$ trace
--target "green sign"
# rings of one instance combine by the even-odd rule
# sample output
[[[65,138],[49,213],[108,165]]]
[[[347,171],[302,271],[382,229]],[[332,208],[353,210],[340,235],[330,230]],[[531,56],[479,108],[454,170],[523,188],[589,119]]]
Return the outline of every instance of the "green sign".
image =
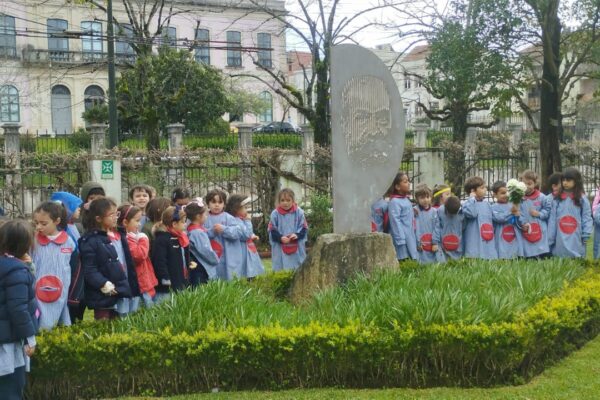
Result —
[[[114,177],[114,161],[112,160],[102,160],[101,165],[101,179],[113,179]]]

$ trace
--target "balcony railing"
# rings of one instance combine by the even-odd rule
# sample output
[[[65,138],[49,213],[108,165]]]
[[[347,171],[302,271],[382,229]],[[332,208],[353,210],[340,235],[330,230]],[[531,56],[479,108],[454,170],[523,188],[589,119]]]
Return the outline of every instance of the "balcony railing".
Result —
[[[108,53],[93,52],[73,51],[37,49],[23,49],[23,61],[27,63],[51,63],[69,65],[74,65],[81,64],[81,65],[93,63],[100,64],[106,63],[108,59]],[[117,64],[130,64],[135,62],[136,56],[135,54],[128,53],[126,54],[115,54],[115,60]]]

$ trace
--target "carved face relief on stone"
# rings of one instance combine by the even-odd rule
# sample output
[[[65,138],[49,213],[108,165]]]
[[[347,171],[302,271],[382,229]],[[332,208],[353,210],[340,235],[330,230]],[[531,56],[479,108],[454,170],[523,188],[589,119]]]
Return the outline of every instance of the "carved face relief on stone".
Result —
[[[383,80],[372,76],[359,76],[351,79],[345,84],[342,94],[342,112],[341,123],[345,133],[347,151],[351,159],[364,167],[382,162],[381,157],[387,157],[388,147],[385,143],[392,131],[392,122],[390,96]]]

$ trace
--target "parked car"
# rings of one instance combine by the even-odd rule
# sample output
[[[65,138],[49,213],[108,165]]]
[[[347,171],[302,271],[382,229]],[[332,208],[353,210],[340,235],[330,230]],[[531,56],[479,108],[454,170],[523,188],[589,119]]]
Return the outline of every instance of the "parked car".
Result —
[[[294,133],[301,134],[303,129],[291,123],[287,122],[272,122],[267,124],[253,129],[253,132],[260,133]]]

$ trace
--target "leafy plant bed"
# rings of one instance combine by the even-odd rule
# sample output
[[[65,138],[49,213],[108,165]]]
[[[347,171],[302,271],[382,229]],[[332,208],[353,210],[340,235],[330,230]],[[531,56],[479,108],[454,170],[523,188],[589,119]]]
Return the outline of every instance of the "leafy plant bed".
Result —
[[[600,269],[585,261],[569,261],[553,259],[540,262],[497,262],[465,261],[444,266],[406,267],[399,271],[376,274],[369,280],[359,277],[345,286],[317,294],[312,302],[296,308],[283,299],[291,280],[290,274],[280,273],[258,278],[251,282],[212,283],[196,291],[183,292],[158,307],[112,323],[90,323],[54,331],[40,337],[29,389],[30,398],[111,397],[128,394],[164,394],[198,392],[218,387],[222,390],[306,387],[484,386],[523,382],[595,335],[600,328]]]

